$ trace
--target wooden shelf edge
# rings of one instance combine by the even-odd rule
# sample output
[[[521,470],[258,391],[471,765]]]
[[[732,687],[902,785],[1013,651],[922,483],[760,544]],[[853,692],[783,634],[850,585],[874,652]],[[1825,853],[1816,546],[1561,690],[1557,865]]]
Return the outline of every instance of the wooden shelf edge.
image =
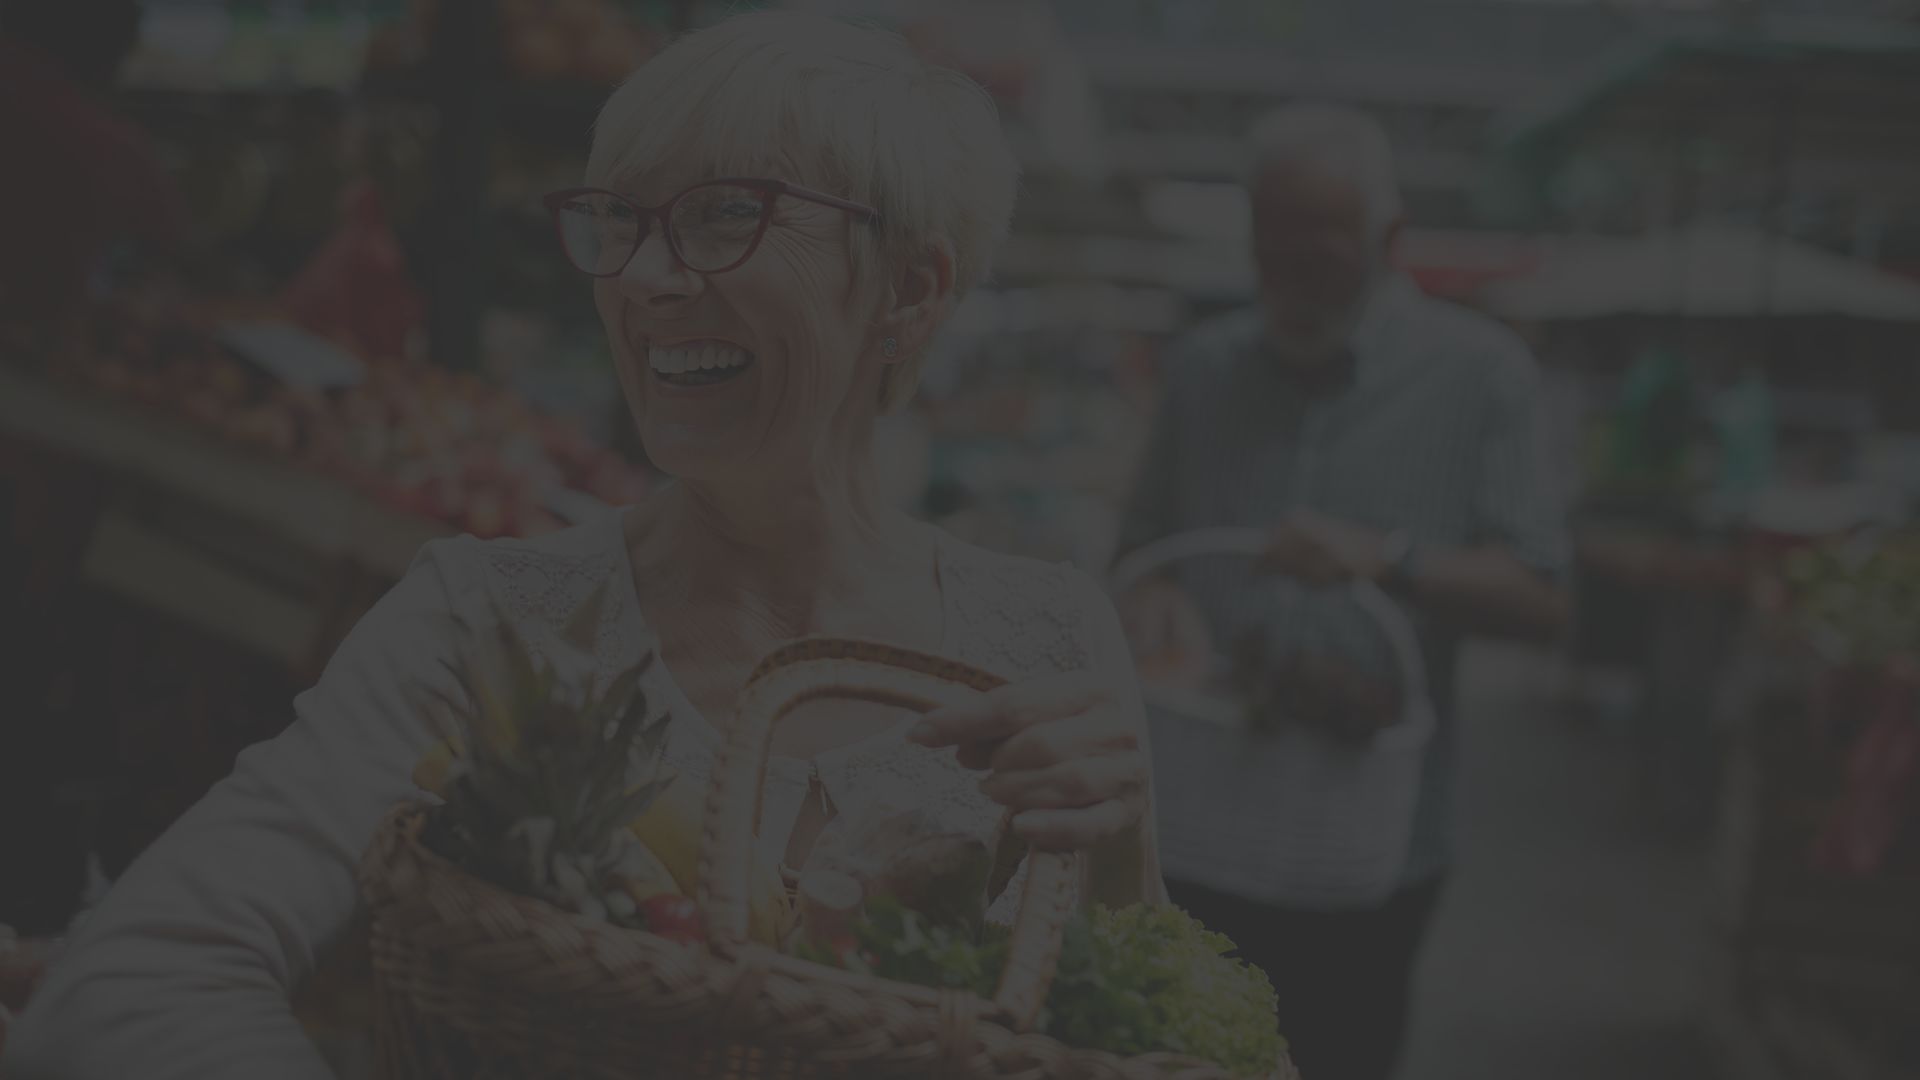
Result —
[[[0,367],[0,431],[44,445],[124,476],[154,484],[267,529],[317,556],[349,561],[397,580],[425,542],[455,532],[445,524],[387,509],[343,482],[278,461],[250,458],[184,423],[111,400],[94,398]]]

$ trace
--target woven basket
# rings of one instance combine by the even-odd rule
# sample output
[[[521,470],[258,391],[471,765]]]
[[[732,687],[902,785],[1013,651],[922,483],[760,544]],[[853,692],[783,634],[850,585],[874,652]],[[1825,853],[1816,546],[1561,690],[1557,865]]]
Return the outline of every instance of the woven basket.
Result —
[[[926,711],[1002,685],[1000,677],[947,660],[878,644],[813,638],[778,650],[759,665],[742,691],[736,723],[712,774],[698,893],[708,921],[709,942],[688,945],[594,921],[491,886],[459,870],[420,845],[426,807],[402,804],[385,819],[362,864],[361,881],[371,911],[378,1062],[384,1078],[675,1078],[949,1077],[1114,1080],[1235,1080],[1215,1065],[1172,1055],[1122,1056],[1075,1048],[1033,1031],[1056,967],[1078,875],[1076,856],[1034,852],[1010,940],[1009,961],[993,999],[869,977],[800,960],[747,940],[750,855],[773,726],[801,704],[825,698],[864,700]],[[1293,1076],[1283,1061],[1270,1076]]]

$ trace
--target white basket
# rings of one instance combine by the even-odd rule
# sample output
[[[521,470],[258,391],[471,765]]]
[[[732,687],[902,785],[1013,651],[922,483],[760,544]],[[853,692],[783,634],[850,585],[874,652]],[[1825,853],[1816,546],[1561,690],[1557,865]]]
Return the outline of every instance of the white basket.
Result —
[[[1147,687],[1163,867],[1168,876],[1255,900],[1302,908],[1341,909],[1376,905],[1391,896],[1407,864],[1425,754],[1435,723],[1422,657],[1413,628],[1400,608],[1374,585],[1358,581],[1351,587],[1354,601],[1377,622],[1391,646],[1403,680],[1404,716],[1363,745],[1343,744],[1297,723],[1254,728],[1240,703],[1193,692]],[[1144,574],[1178,560],[1201,555],[1254,555],[1263,550],[1267,535],[1259,530],[1219,529],[1184,533],[1144,546],[1117,564],[1110,586],[1117,597]]]

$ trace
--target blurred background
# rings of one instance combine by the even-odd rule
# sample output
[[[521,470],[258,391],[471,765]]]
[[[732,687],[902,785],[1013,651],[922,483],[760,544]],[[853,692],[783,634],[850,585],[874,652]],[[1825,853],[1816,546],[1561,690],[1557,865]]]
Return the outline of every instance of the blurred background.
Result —
[[[1466,658],[1461,861],[1422,967],[1407,1077],[1695,1077],[1892,1079],[1920,1077],[1920,542],[1911,528],[1920,464],[1920,4],[1888,0],[1031,0],[790,4],[886,20],[993,91],[1026,173],[1018,217],[994,278],[956,316],[913,406],[888,422],[880,458],[895,497],[969,540],[1102,571],[1170,337],[1253,297],[1240,138],[1256,115],[1290,100],[1337,101],[1375,114],[1393,136],[1411,221],[1397,258],[1421,288],[1503,319],[1531,343],[1550,389],[1555,460],[1578,549],[1576,629],[1557,650],[1478,644]],[[5,3],[0,121],[14,157],[0,178],[0,579],[6,628],[0,919],[24,938],[50,938],[252,742],[274,735],[345,631],[434,535],[539,535],[643,496],[655,479],[630,433],[588,290],[558,255],[538,195],[578,181],[596,108],[614,83],[676,32],[754,5],[655,0],[173,0]]]

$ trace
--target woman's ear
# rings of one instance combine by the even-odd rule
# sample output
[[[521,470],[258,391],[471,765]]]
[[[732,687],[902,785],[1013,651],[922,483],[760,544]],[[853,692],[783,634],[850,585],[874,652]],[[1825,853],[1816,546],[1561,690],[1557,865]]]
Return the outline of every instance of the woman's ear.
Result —
[[[904,354],[921,348],[951,309],[954,296],[954,251],[951,243],[942,239],[925,248],[896,272],[893,282],[891,309],[884,313],[885,327],[891,335],[900,339]]]

